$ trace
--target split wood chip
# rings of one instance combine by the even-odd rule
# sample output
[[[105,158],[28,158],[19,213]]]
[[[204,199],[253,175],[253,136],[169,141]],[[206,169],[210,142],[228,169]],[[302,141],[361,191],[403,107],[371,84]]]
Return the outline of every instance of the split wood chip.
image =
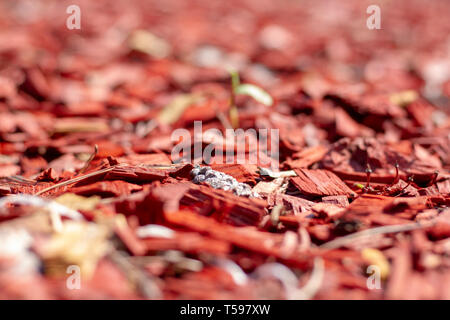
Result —
[[[142,186],[121,181],[100,181],[84,186],[74,187],[70,189],[71,192],[79,195],[88,196],[98,195],[106,197],[111,196],[129,195],[133,192],[142,190]]]
[[[261,199],[240,197],[226,191],[211,188],[204,186],[192,184],[186,192],[180,202],[180,204],[188,206],[194,206],[199,205],[204,206],[209,203],[212,209],[214,209],[213,215],[220,221],[233,224],[238,226],[251,225],[258,225],[265,214],[266,201]]]
[[[303,194],[313,196],[321,196],[344,195],[352,197],[357,195],[338,177],[330,171],[319,169],[315,170],[301,169],[296,169],[297,177],[294,177],[290,180],[299,191]]]
[[[336,216],[338,216],[342,215],[345,211],[345,209],[339,206],[333,204],[325,203],[319,203],[314,205],[311,209],[312,211],[316,213],[318,217],[322,217],[331,218],[331,217],[336,218]]]
[[[304,266],[306,255],[301,258],[297,256],[296,251],[289,256],[285,256],[281,250],[281,245],[284,239],[283,235],[269,234],[258,231],[251,227],[243,228],[235,228],[231,226],[224,225],[211,218],[201,216],[197,214],[187,211],[180,211],[176,212],[165,212],[165,218],[168,223],[206,234],[216,239],[227,241],[241,248],[261,253],[266,255],[278,257],[282,259],[287,259],[300,265]]]
[[[283,184],[284,184],[285,180],[284,178],[277,178],[272,181],[268,182],[264,181],[257,182],[259,183],[252,189],[252,193],[255,194],[265,194],[267,195],[273,193],[281,193],[283,192],[285,188],[282,188]]]
[[[259,170],[261,176],[268,176],[275,179],[278,178],[290,177],[294,177],[297,176],[296,172],[292,170],[277,172],[275,172],[267,168],[264,168],[260,167]]]
[[[258,170],[256,166],[236,164],[212,164],[211,167],[214,171],[215,170],[222,172],[235,178],[239,182],[243,182],[249,184],[255,184],[255,177],[257,177],[256,171]]]
[[[340,196],[330,196],[322,197],[322,202],[327,203],[334,204],[341,207],[345,208],[349,206],[349,202],[347,197],[342,195]]]
[[[312,147],[306,148],[298,152],[293,154],[293,159],[288,159],[285,163],[288,167],[292,169],[307,168],[313,164],[320,161],[324,157],[328,150],[325,146],[319,145]]]
[[[284,194],[270,194],[267,199],[270,206],[283,205],[286,210],[292,210],[295,215],[299,215],[303,212],[308,212],[316,203],[305,199]]]
[[[138,183],[144,183],[164,179],[167,175],[165,172],[157,169],[148,168],[141,166],[132,166],[122,165],[115,167],[106,174],[104,178],[106,180],[124,180],[129,182]]]

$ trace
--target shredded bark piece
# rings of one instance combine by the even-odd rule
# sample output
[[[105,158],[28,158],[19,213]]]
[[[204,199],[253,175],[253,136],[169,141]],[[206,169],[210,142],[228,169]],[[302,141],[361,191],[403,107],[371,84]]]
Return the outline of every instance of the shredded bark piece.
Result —
[[[318,170],[296,169],[297,177],[291,178],[290,182],[291,181],[300,192],[307,195],[316,196],[344,195],[352,197],[356,195],[350,188],[346,186],[344,182],[333,173],[327,170],[323,170],[319,169]]]

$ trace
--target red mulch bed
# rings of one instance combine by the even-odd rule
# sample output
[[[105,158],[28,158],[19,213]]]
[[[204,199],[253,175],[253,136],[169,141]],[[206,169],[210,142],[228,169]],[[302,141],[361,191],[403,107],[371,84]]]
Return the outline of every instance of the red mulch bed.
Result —
[[[16,1],[0,2],[0,299],[450,299],[450,57],[448,47],[450,1],[382,1],[380,30],[368,30],[366,8],[372,1],[272,1],[252,0],[76,1],[81,9],[81,30],[66,29],[66,1]],[[194,129],[194,121],[202,121],[203,130],[216,128],[224,132],[232,119],[230,66],[239,71],[241,82],[254,84],[268,92],[275,102],[269,107],[247,96],[236,96],[239,125],[242,129],[279,129],[279,170],[266,171],[260,163],[221,164],[217,154],[210,166],[253,188],[253,196],[239,196],[229,190],[214,189],[209,183],[194,184],[191,175],[192,163],[180,163],[170,154],[177,143],[170,137],[176,128]],[[193,100],[182,111],[166,107],[177,98]],[[233,145],[210,136],[224,150],[235,150]],[[248,141],[246,152],[252,151],[258,141]],[[82,277],[77,288],[77,269]]]

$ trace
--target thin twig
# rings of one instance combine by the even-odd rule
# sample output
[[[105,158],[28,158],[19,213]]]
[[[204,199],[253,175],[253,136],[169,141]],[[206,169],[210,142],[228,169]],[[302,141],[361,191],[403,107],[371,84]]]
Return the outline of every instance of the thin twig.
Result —
[[[411,185],[414,180],[414,175],[412,175],[408,177],[408,181],[407,185],[403,187],[395,197],[397,197],[401,196],[406,189]]]
[[[148,136],[155,128],[159,126],[159,124],[156,120],[152,119],[146,125],[145,133],[143,135],[144,138]]]
[[[54,185],[39,191],[40,192],[35,193],[36,196],[38,196],[53,189],[65,186],[81,181],[90,177],[102,174],[113,170],[116,167],[112,166],[114,167],[110,167],[93,172],[82,176],[76,177],[72,179],[58,183]]]
[[[216,110],[216,116],[224,127],[227,129],[233,129],[232,125],[231,124],[224,113],[221,111],[220,110]]]
[[[181,165],[175,164],[141,164],[137,166],[140,167],[155,169],[178,169],[184,166],[186,164],[179,164]]]
[[[421,223],[417,222],[408,224],[396,225],[384,226],[370,229],[358,232],[342,237],[333,240],[325,243],[320,246],[320,248],[327,249],[335,249],[343,246],[349,243],[351,243],[356,239],[362,237],[367,237],[379,234],[383,234],[403,232],[418,229],[429,227],[435,224],[435,222],[425,223]]]
[[[88,159],[83,167],[78,173],[77,175],[84,173],[87,169],[92,161],[94,159],[98,152],[98,146],[96,143],[94,146],[94,152],[90,155],[89,159]]]

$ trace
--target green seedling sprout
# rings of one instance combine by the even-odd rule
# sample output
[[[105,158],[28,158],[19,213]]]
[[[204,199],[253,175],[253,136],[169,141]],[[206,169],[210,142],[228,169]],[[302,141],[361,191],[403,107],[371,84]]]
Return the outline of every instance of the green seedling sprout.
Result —
[[[268,93],[261,88],[255,85],[246,83],[242,84],[240,82],[239,72],[232,70],[228,72],[230,72],[231,78],[231,82],[232,90],[231,88],[230,109],[229,113],[231,125],[235,128],[239,128],[239,117],[238,110],[236,104],[236,96],[240,94],[250,96],[257,101],[267,106],[271,106],[273,104],[273,100],[269,93]]]

